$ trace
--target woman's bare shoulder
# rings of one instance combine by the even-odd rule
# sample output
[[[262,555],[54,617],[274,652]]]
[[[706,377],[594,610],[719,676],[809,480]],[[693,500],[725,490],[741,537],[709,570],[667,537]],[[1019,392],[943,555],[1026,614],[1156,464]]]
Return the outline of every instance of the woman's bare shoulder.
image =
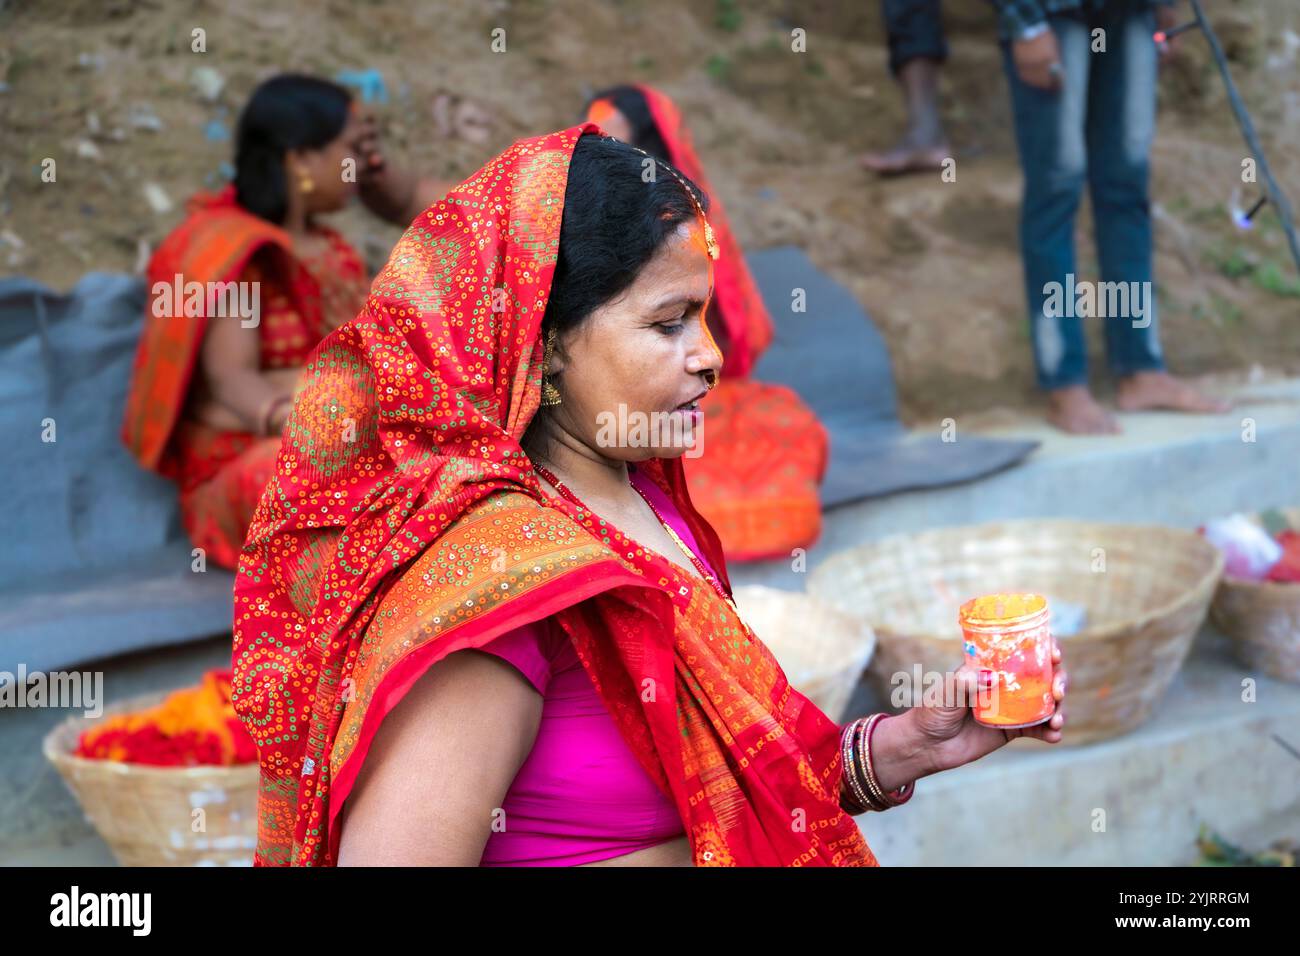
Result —
[[[540,721],[542,698],[516,668],[493,655],[455,651],[432,664],[385,717],[375,735],[346,803],[339,852],[339,865],[477,865],[506,792],[533,745]]]

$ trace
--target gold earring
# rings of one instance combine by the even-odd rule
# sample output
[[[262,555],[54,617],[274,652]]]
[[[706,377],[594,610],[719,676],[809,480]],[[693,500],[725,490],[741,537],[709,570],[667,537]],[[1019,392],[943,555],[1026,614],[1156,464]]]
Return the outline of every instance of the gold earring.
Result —
[[[314,182],[308,174],[299,169],[298,174],[299,191],[304,194],[308,194],[314,190]]]
[[[557,337],[557,329],[553,326],[548,332],[545,345],[541,405],[554,406],[562,403],[561,395],[547,376]]]

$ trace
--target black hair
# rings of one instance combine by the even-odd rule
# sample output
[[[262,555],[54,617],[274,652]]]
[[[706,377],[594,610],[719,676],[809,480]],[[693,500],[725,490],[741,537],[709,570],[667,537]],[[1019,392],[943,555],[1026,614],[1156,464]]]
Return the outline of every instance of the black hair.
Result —
[[[553,327],[560,336],[577,327],[601,306],[625,292],[678,226],[696,218],[696,203],[707,212],[708,198],[699,187],[661,160],[651,158],[617,139],[586,134],[576,144],[568,171],[557,260],[541,330],[544,339]],[[545,442],[549,427],[549,410],[543,405],[523,436],[524,449],[530,454]]]
[[[346,88],[327,80],[299,74],[280,74],[265,81],[256,88],[242,111],[238,122],[234,180],[239,204],[252,213],[275,224],[283,223],[288,207],[288,186],[284,168],[284,158],[287,150],[320,148],[337,138],[346,126],[352,97]]]
[[[645,150],[655,157],[666,161],[670,158],[667,145],[652,115],[649,104],[642,90],[633,85],[619,85],[597,92],[588,103],[588,111],[593,102],[602,99],[609,100],[627,120],[632,132],[632,144]]]

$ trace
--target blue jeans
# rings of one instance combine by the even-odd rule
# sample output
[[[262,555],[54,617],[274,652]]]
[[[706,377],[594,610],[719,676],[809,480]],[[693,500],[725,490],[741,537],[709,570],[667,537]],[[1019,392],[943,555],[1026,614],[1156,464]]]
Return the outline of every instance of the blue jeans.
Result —
[[[1058,42],[1062,67],[1061,90],[1048,91],[1025,85],[1016,74],[1008,42],[1001,45],[1010,87],[1017,144],[1024,177],[1020,240],[1038,384],[1047,390],[1088,382],[1084,319],[1098,315],[1104,327],[1108,365],[1116,376],[1163,368],[1152,276],[1152,228],[1148,189],[1150,148],[1155,128],[1157,53],[1152,37],[1155,27],[1154,11],[1146,0],[1108,0],[1099,12],[1053,15],[1048,20]],[[1090,192],[1102,286],[1075,277],[1074,223],[1085,182]],[[1094,29],[1104,29],[1105,52],[1092,52]],[[1074,292],[1092,285],[1094,310]],[[1108,299],[1112,308],[1098,310]]]

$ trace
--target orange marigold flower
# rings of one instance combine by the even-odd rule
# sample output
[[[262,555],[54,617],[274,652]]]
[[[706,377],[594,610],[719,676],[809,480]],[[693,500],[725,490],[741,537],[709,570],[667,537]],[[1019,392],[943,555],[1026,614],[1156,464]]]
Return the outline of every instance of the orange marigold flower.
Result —
[[[143,711],[104,718],[80,735],[76,755],[88,758],[165,766],[229,765],[253,762],[257,759],[256,746],[235,714],[231,700],[229,668],[218,668],[206,672],[198,686],[176,690],[158,705]]]

